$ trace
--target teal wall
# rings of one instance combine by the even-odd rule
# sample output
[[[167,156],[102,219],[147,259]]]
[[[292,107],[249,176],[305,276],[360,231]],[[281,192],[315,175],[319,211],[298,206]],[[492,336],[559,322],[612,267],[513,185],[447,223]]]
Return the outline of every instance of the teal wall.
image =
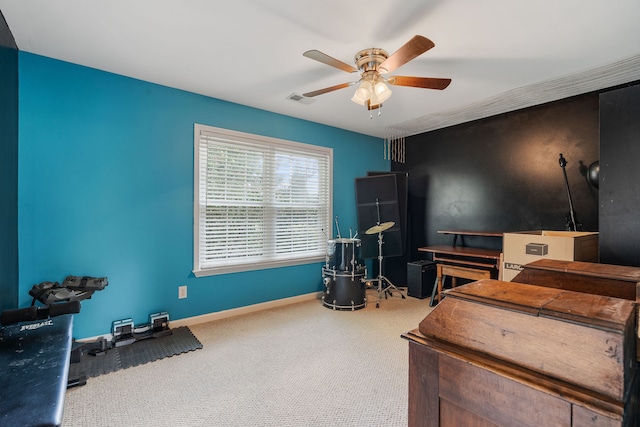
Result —
[[[75,338],[82,338],[108,333],[114,320],[132,317],[135,323],[145,323],[152,312],[167,311],[174,320],[322,290],[321,263],[292,267],[197,278],[192,275],[193,243],[193,124],[197,123],[334,148],[334,215],[339,216],[342,229],[357,228],[354,179],[371,170],[390,170],[389,162],[383,160],[382,140],[371,137],[210,98],[19,51],[18,241],[19,245],[19,305],[25,306],[31,303],[28,291],[35,284],[45,281],[62,281],[66,275],[108,276],[110,286],[82,303],[82,310],[74,319]],[[179,285],[188,285],[188,299],[177,300]]]
[[[1,13],[0,14],[0,199],[0,311],[18,308],[18,212],[17,208],[18,188],[18,172],[17,168],[18,154],[18,50],[12,35]]]

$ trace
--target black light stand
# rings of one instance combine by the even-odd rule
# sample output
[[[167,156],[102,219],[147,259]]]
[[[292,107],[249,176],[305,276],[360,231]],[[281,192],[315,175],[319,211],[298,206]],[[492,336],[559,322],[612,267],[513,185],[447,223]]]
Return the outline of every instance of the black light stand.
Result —
[[[563,156],[560,152],[559,163],[563,171],[568,198],[570,214],[566,218],[567,221],[566,226],[567,231],[582,231],[582,224],[576,221],[576,214],[573,206],[572,199],[565,167],[567,163],[566,159]]]

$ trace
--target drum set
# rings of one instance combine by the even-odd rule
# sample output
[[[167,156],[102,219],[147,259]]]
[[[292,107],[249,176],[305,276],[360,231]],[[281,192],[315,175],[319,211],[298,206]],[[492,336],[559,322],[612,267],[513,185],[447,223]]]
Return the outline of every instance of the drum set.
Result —
[[[404,300],[405,296],[388,278],[382,275],[382,260],[383,232],[393,227],[396,223],[392,222],[378,223],[365,231],[366,235],[378,234],[378,259],[379,263],[378,276],[373,279],[367,279],[367,269],[363,260],[360,256],[361,240],[355,237],[342,238],[338,229],[338,238],[328,240],[327,247],[326,261],[322,270],[323,282],[325,289],[322,298],[323,306],[337,310],[356,310],[365,307],[367,303],[366,296],[366,288],[375,288],[378,293],[378,300],[375,306],[378,308],[383,295],[391,294],[391,289],[398,291]]]
[[[322,269],[323,282],[325,289],[322,298],[323,305],[334,310],[356,310],[366,306],[366,281],[367,270],[360,256],[361,240],[356,238],[340,238],[328,240],[325,266]]]

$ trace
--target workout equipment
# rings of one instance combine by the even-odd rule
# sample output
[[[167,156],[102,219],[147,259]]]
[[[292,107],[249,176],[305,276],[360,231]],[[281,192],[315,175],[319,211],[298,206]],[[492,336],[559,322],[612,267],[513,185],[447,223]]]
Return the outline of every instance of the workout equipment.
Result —
[[[134,343],[134,342],[150,338],[155,338],[172,334],[169,328],[169,316],[167,312],[157,312],[149,315],[149,323],[135,326],[133,320],[130,318],[114,321],[112,325],[112,347],[120,347]]]
[[[30,307],[3,311],[0,315],[0,324],[6,325],[45,320],[35,325],[49,326],[51,318],[65,314],[75,314],[80,312],[80,301],[91,298],[94,292],[102,290],[108,285],[107,277],[74,276],[70,275],[66,277],[62,283],[49,281],[42,282],[32,287],[29,293],[33,299]],[[101,337],[91,342],[82,342],[72,341],[69,353],[69,363],[80,363],[83,354],[94,356],[104,356],[110,348],[121,347],[145,339],[171,335],[173,331],[169,330],[169,316],[167,312],[157,312],[149,315],[149,323],[135,326],[131,318],[113,322],[112,329],[112,340]],[[86,384],[86,375],[81,372],[76,376],[67,378],[66,389]],[[36,302],[44,303],[44,306],[36,306]]]
[[[136,341],[133,335],[134,326],[133,319],[129,318],[125,319],[119,320],[113,322],[112,327],[112,343],[113,347],[118,347],[130,344]]]
[[[21,313],[14,311],[2,313],[3,325],[0,331],[0,382],[2,388],[0,403],[0,426],[61,426],[70,362],[71,338],[73,317],[69,314],[29,321],[24,321],[22,317],[14,315],[29,313],[44,314],[44,311],[25,310]],[[5,321],[14,323],[4,325]]]
[[[72,302],[59,303],[54,305],[42,307],[38,306],[32,306],[24,308],[4,310],[0,315],[0,324],[5,325],[9,325],[22,322],[26,322],[46,319],[65,314],[72,314],[79,313],[80,309],[80,303],[77,301],[70,301]]]
[[[108,280],[105,276],[100,278],[87,276],[67,276],[62,283],[46,281],[33,286],[29,293],[33,297],[32,306],[38,301],[46,305],[50,305],[61,302],[80,301],[91,298],[95,291],[103,290],[108,284]]]
[[[80,301],[88,299],[97,291],[103,290],[108,284],[108,277],[79,276],[70,275],[65,277],[62,283],[46,281],[33,286],[29,292],[32,297],[32,306],[28,309],[40,311],[48,310],[50,316],[62,311],[67,307],[74,311],[65,311],[69,313],[80,313]],[[108,348],[108,341],[102,337],[93,342],[82,342],[72,341],[70,355],[70,363],[79,363],[83,352],[94,356],[103,356]],[[85,385],[87,380],[86,375],[83,374],[68,378],[66,387],[70,388]],[[46,307],[35,307],[36,302],[44,303]]]
[[[3,324],[21,322],[21,321],[42,319],[65,313],[80,313],[80,301],[91,298],[94,293],[104,289],[108,284],[108,279],[104,277],[78,276],[68,275],[61,284],[57,282],[47,281],[33,286],[29,293],[33,297],[32,306],[24,309],[4,311],[1,320]],[[95,356],[104,356],[109,349],[128,345],[140,340],[168,335],[172,333],[169,327],[169,315],[165,311],[150,314],[148,324],[134,326],[133,319],[124,319],[113,322],[112,329],[112,340],[101,337],[91,342],[80,342],[73,340],[71,354],[71,363],[78,363],[84,354]],[[68,381],[68,388],[86,384],[86,375],[81,375]],[[46,307],[36,307],[36,302],[43,303]]]

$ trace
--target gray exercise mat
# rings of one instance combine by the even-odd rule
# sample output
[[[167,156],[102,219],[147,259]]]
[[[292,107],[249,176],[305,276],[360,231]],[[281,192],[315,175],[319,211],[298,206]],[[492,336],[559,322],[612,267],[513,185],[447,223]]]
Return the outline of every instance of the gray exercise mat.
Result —
[[[83,354],[79,363],[71,363],[69,371],[69,379],[72,380],[81,376],[94,377],[127,368],[155,361],[163,358],[201,349],[202,345],[187,326],[171,329],[172,334],[160,337],[145,339],[125,346],[109,349],[103,356],[93,356],[89,354]]]

